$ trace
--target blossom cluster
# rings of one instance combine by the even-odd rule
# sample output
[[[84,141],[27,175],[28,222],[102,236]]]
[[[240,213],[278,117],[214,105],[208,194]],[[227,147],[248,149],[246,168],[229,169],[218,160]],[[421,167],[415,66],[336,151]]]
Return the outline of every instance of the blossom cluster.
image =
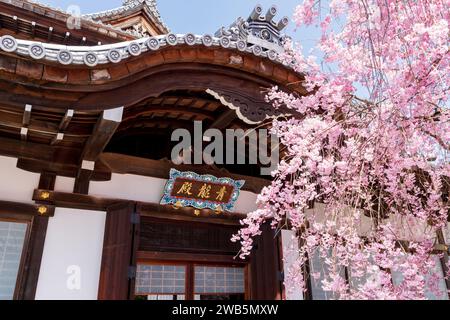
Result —
[[[288,228],[294,231],[296,246],[291,250],[298,258],[290,269],[286,282],[288,288],[305,290],[307,281],[320,277],[313,269],[306,277],[304,271],[309,257],[318,253],[324,262],[319,270],[326,271],[321,280],[322,289],[341,299],[425,299],[428,292],[442,296],[438,283],[443,276],[437,271],[444,253],[435,250],[445,237],[438,237],[448,230],[450,167],[449,162],[450,140],[450,116],[448,98],[450,79],[449,29],[450,19],[450,0],[418,1],[375,0],[332,0],[326,3],[315,0],[306,0],[295,10],[294,19],[297,25],[318,25],[322,33],[316,47],[324,56],[322,65],[317,64],[315,58],[303,56],[300,44],[287,43],[283,58],[287,64],[294,62],[296,71],[304,75],[303,87],[310,93],[303,96],[273,88],[266,97],[276,109],[283,104],[302,116],[274,119],[271,130],[281,138],[283,158],[273,176],[273,183],[262,191],[258,199],[259,209],[242,221],[243,229],[232,239],[242,243],[241,257],[251,255],[255,237],[260,236],[263,223],[271,223],[273,228]],[[402,274],[402,280],[396,283],[391,275]],[[335,21],[341,21],[343,26],[337,30]]]

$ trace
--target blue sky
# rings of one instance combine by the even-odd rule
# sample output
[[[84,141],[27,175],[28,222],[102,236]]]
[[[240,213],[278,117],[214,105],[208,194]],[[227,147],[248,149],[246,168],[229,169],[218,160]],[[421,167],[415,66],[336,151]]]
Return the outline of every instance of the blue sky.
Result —
[[[178,33],[185,33],[192,32],[198,34],[213,33],[223,25],[230,25],[238,16],[247,17],[257,4],[261,4],[266,11],[273,3],[279,8],[278,18],[285,16],[292,18],[294,8],[303,0],[187,0],[157,0],[158,6],[163,19],[173,32]],[[66,10],[71,5],[79,5],[83,14],[101,11],[117,7],[122,4],[122,0],[96,0],[92,1],[84,0],[40,0],[40,2],[46,4]],[[304,29],[294,32],[294,27],[292,22],[287,32],[291,36],[297,41],[301,42],[305,49],[309,50],[319,35],[312,29]]]

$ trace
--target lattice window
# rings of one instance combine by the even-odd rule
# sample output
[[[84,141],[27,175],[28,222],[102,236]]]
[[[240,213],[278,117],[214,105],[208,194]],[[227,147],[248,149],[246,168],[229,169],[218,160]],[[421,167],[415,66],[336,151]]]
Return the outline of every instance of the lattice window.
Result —
[[[245,293],[245,282],[244,269],[242,268],[212,267],[206,266],[195,266],[195,294],[236,294]]]
[[[186,266],[160,265],[146,265],[140,264],[137,269],[136,286],[136,295],[168,295],[185,294]]]
[[[0,300],[13,300],[22,254],[27,228],[27,224],[23,223],[19,223],[0,221]]]

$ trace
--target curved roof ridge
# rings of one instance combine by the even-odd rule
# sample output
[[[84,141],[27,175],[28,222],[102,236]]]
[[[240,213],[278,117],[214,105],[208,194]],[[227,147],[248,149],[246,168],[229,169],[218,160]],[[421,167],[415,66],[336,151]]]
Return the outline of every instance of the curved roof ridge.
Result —
[[[142,38],[135,40],[99,46],[71,46],[51,44],[26,40],[15,39],[13,36],[7,35],[0,37],[0,50],[9,53],[15,53],[22,56],[27,56],[36,60],[44,60],[52,62],[57,62],[63,65],[85,65],[89,67],[94,67],[98,65],[114,63],[118,63],[129,58],[138,56],[145,52],[152,51],[157,51],[164,48],[181,45],[211,47],[219,47],[253,55],[258,57],[265,58],[282,65],[293,70],[293,65],[287,64],[280,55],[282,48],[277,52],[271,47],[265,47],[264,43],[260,44],[255,44],[242,40],[235,40],[225,36],[219,38],[208,35],[196,35],[191,33],[185,34],[172,34]]]

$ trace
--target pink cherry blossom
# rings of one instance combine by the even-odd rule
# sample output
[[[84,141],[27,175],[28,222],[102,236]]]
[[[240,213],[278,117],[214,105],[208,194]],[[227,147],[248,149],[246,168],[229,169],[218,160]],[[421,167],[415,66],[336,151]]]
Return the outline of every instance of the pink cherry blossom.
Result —
[[[258,198],[259,209],[242,221],[243,227],[233,240],[242,243],[241,258],[251,254],[254,238],[260,236],[262,224],[270,221],[273,228],[285,227],[287,218],[299,244],[294,250],[298,257],[285,279],[288,290],[308,288],[302,269],[312,253],[320,250],[325,272],[321,288],[340,299],[427,299],[427,291],[439,296],[439,283],[443,277],[436,272],[436,255],[437,233],[448,228],[447,220],[450,209],[448,195],[450,176],[449,154],[450,148],[450,118],[449,105],[450,63],[449,42],[450,0],[418,1],[372,0],[333,0],[325,3],[317,0],[306,0],[295,9],[294,19],[297,25],[318,25],[322,33],[316,46],[323,53],[323,64],[317,64],[318,58],[303,56],[301,45],[287,42],[285,52],[279,56],[305,77],[303,85],[310,94],[303,96],[284,92],[275,86],[268,94],[267,99],[275,108],[285,106],[300,113],[303,117],[274,119],[271,130],[280,137],[285,155],[274,174],[272,184],[264,189]],[[347,270],[350,280],[343,277],[342,270]],[[344,25],[337,30],[337,19]]]

